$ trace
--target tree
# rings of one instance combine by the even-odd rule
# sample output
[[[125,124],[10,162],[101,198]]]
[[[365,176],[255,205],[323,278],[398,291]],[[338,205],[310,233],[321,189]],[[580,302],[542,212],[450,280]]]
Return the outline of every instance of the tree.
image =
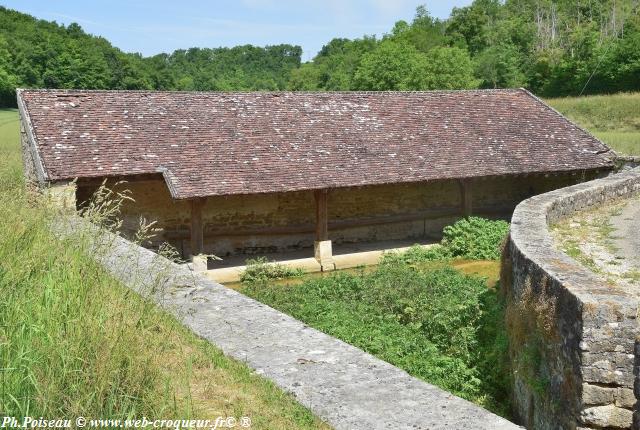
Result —
[[[399,21],[395,24],[390,37],[397,42],[411,44],[419,51],[424,53],[435,47],[444,46],[447,42],[447,38],[445,34],[445,23],[432,17],[424,6],[418,6],[415,17],[410,25],[404,21]]]
[[[11,64],[11,56],[8,49],[8,45],[5,39],[0,36],[0,105],[7,106],[11,106],[15,104],[15,89],[18,84],[18,80],[16,76],[12,74],[10,70]]]
[[[361,90],[372,90],[376,91],[420,89],[415,87],[421,82],[422,69],[425,64],[424,55],[418,52],[412,45],[403,44],[390,40],[382,42],[375,50],[363,56],[361,63],[355,74],[355,88]]]
[[[342,91],[355,89],[354,77],[355,73],[361,62],[362,58],[365,54],[374,50],[379,42],[373,37],[366,36],[362,38],[353,40],[337,38],[332,40],[326,45],[320,51],[307,68],[311,68],[315,69],[314,74],[317,79],[317,88],[325,90],[338,90]],[[304,72],[308,77],[312,73],[308,70]]]
[[[473,64],[467,51],[463,49],[455,47],[442,47],[432,49],[426,54],[423,65],[420,70],[421,73],[417,80],[416,89],[428,89],[432,90],[439,89],[453,90],[458,89],[470,89],[477,88],[479,84],[479,80],[475,79],[473,73]]]
[[[302,64],[300,68],[292,70],[287,89],[294,91],[315,91],[320,89],[321,83],[322,72],[319,67],[312,63],[305,63],[307,64]]]
[[[522,70],[522,59],[520,53],[515,46],[507,43],[492,46],[479,53],[476,59],[476,75],[480,78],[482,87],[489,88],[511,88],[526,86],[526,77]]]
[[[488,47],[490,43],[490,33],[493,22],[497,20],[501,5],[498,0],[475,0],[471,6],[460,8],[454,8],[447,23],[446,33],[452,40],[455,45],[460,47],[467,48],[470,53],[474,55]]]

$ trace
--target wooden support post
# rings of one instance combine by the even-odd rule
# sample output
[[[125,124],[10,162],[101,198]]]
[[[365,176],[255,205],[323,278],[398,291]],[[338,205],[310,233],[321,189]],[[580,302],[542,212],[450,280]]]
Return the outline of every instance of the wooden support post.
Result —
[[[472,203],[472,184],[470,179],[463,179],[459,180],[459,184],[461,193],[461,206],[462,212],[465,217],[468,217],[472,215],[473,206]]]
[[[327,188],[322,190],[315,190],[314,194],[316,210],[316,223],[314,247],[316,260],[319,262],[322,271],[335,270],[335,264],[332,255],[332,244],[328,237],[328,192]]]
[[[316,241],[323,241],[328,240],[328,190],[324,189],[325,190],[315,190],[314,194],[316,205]]]
[[[193,257],[202,254],[203,250],[203,244],[204,232],[202,220],[202,208],[205,202],[205,198],[198,198],[190,201],[191,207],[190,233],[191,251],[191,256]]]

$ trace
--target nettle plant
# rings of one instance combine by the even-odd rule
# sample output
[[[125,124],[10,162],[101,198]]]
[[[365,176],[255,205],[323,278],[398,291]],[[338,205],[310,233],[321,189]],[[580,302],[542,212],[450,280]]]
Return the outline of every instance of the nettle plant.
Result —
[[[496,221],[478,217],[469,217],[459,221],[452,225],[444,228],[443,235],[442,245],[447,248],[453,257],[460,257],[477,260],[496,260],[500,258],[502,244],[508,234],[509,226],[507,222],[500,220]]]
[[[415,245],[408,250],[403,252],[392,252],[385,255],[382,263],[387,264],[395,262],[402,262],[408,264],[435,261],[443,261],[455,258],[461,258],[473,260],[500,260],[502,246],[509,231],[509,224],[501,220],[493,220],[477,217],[470,217],[458,221],[454,224],[444,228],[442,243],[427,247]]]

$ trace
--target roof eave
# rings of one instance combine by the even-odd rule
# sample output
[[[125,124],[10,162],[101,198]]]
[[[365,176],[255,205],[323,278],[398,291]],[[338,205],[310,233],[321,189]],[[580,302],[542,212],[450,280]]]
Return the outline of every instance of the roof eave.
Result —
[[[40,186],[45,186],[50,180],[49,175],[48,175],[38,148],[36,137],[29,112],[22,97],[24,89],[18,88],[16,91],[16,95],[19,112],[22,122],[21,126],[24,130],[27,137],[27,143],[28,149],[31,153],[34,163],[36,177]]]

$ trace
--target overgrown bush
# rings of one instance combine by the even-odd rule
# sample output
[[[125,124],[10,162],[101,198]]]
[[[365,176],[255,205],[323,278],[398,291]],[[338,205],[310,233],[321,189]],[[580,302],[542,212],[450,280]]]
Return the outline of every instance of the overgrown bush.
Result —
[[[265,257],[259,257],[255,259],[250,259],[246,261],[246,269],[242,274],[240,280],[244,283],[263,283],[270,280],[275,280],[302,276],[305,272],[299,268],[293,268],[273,262],[269,262]]]
[[[450,226],[445,227],[443,231],[443,236],[442,245],[450,252],[453,257],[461,257],[469,259],[484,260],[496,260],[500,258],[501,250],[501,245],[509,231],[509,223],[500,220],[495,221],[477,217],[469,217],[461,220]]]
[[[451,268],[441,268],[431,271],[416,270],[402,261],[388,261],[373,272],[356,274],[337,273],[323,278],[306,279],[302,284],[284,287],[244,281],[243,292],[300,320],[326,333],[339,338],[407,371],[411,374],[500,413],[505,413],[507,400],[504,381],[508,374],[502,365],[507,345],[496,340],[502,338],[502,314],[496,291],[488,288],[483,278],[463,274]]]
[[[440,244],[428,246],[415,245],[403,252],[394,252],[386,253],[382,260],[382,264],[401,262],[409,265],[424,262],[447,260],[453,258],[461,258],[475,260],[499,260],[501,251],[501,246],[508,233],[509,223],[500,220],[496,221],[477,217],[470,217],[458,221],[452,225],[444,228],[443,233],[443,239]]]

